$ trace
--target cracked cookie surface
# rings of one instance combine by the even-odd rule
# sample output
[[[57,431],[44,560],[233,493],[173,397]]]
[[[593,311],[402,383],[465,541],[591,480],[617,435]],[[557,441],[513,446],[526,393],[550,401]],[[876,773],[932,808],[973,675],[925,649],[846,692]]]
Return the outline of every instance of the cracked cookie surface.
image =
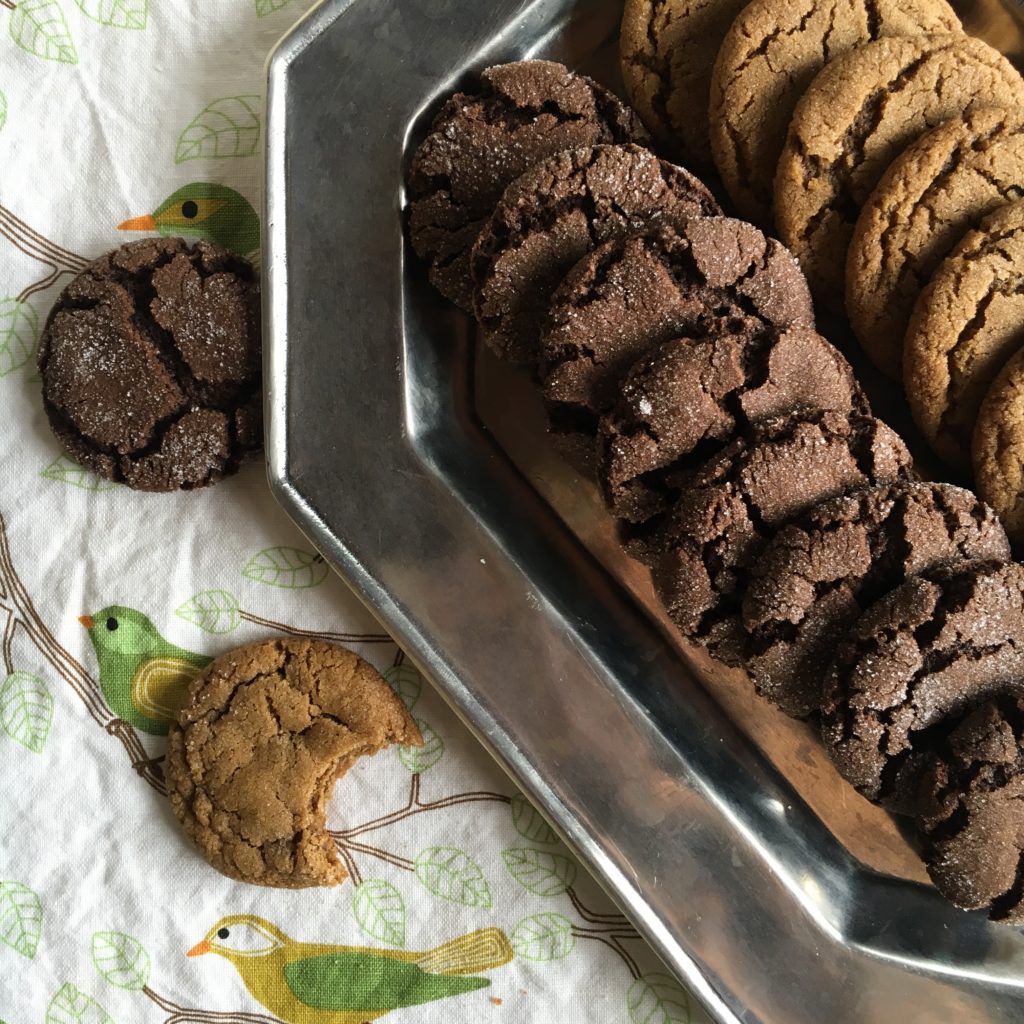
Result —
[[[952,7],[940,0],[752,0],[734,20],[719,48],[710,87],[710,124],[712,149],[719,173],[740,215],[766,227],[772,225],[772,184],[796,104],[823,65],[858,46],[885,37],[960,32],[961,25]]]
[[[99,475],[137,489],[159,491],[200,487],[221,480],[262,447],[261,353],[258,280],[251,264],[216,245],[201,240],[191,247],[181,238],[152,238],[129,243],[91,263],[61,294],[47,320],[38,354],[45,408],[51,427],[70,455]]]
[[[935,128],[913,143],[889,168],[860,214],[849,250],[846,271],[846,309],[860,344],[878,367],[898,380],[902,372],[903,342],[916,301],[938,266],[968,231],[1001,206],[1024,195],[1024,117],[1006,108],[985,107]]]
[[[969,469],[971,437],[983,398],[1002,367],[1024,343],[1024,201],[1019,200],[998,208],[983,221],[977,230],[970,231],[940,265],[918,299],[905,337],[903,354],[905,390],[915,419],[935,451],[948,463],[962,470]]]
[[[962,715],[993,696],[1024,693],[1024,566],[1017,563],[965,563],[932,570],[910,579],[870,607],[855,623],[839,647],[823,689],[821,710],[824,742],[839,772],[866,797],[901,813],[913,813],[922,776],[936,748]]]
[[[845,257],[859,213],[887,168],[906,146],[930,128],[985,104],[1024,105],[1024,81],[1005,57],[980,40],[962,35],[943,34],[910,38],[885,38],[862,46],[832,61],[815,77],[796,107],[776,174],[774,196],[778,234],[799,259],[817,298],[834,308],[842,308]]]
[[[822,683],[838,643],[865,608],[909,577],[944,563],[966,559],[1006,560],[1011,556],[1007,537],[995,513],[971,492],[951,485],[920,482],[900,482],[851,493],[818,506],[777,533],[757,560],[743,601],[744,661],[759,693],[791,715],[803,718],[819,710]]]
[[[637,117],[616,96],[595,82],[550,61],[525,61],[496,66],[483,71],[478,92],[455,94],[445,103],[413,158],[408,178],[411,240],[416,253],[430,264],[430,280],[441,293],[467,311],[472,311],[473,291],[469,257],[481,229],[492,214],[506,187],[540,160],[563,150],[609,143],[646,142],[647,134]]]
[[[811,327],[778,328],[737,313],[709,321],[704,338],[672,338],[636,363],[623,380],[613,410],[601,418],[598,433],[597,477],[610,512],[633,524],[645,524],[673,504],[691,472],[735,436],[762,421],[800,408],[868,412],[868,405],[844,356]]]
[[[692,477],[661,529],[650,558],[655,588],[674,623],[686,637],[704,645],[720,660],[739,665],[742,652],[741,604],[754,562],[777,529],[814,504],[852,489],[904,478],[911,472],[911,457],[901,439],[882,422],[871,417],[828,411],[794,415],[768,421],[726,448]]]
[[[486,342],[499,356],[520,363],[536,363],[539,352],[539,335],[552,295],[569,270],[588,252],[606,241],[654,228],[660,222],[681,227],[692,217],[719,214],[718,204],[703,183],[683,169],[661,160],[642,147],[608,145],[561,152],[534,167],[510,185],[475,244],[471,266],[475,286],[474,309]]]
[[[325,827],[325,811],[335,782],[356,760],[394,743],[420,745],[420,733],[403,702],[373,667],[346,649],[320,640],[288,639],[259,643],[229,651],[214,660],[190,687],[184,706],[168,735],[167,786],[172,810],[205,859],[227,876],[255,884],[288,888],[338,884],[347,876]]]

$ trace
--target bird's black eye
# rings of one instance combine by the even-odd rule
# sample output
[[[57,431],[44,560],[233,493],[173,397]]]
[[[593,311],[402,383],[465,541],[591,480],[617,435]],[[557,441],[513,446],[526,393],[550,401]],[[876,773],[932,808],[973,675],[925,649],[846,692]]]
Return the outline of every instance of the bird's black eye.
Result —
[[[229,930],[226,928],[220,928],[217,933],[218,938],[222,939],[227,939],[229,936]]]
[[[196,217],[198,213],[198,207],[197,203],[191,200],[187,200],[182,205],[181,212],[184,217],[188,219],[192,219]]]
[[[106,628],[111,632],[117,629],[119,624],[117,619],[111,616],[107,618],[106,623]]]

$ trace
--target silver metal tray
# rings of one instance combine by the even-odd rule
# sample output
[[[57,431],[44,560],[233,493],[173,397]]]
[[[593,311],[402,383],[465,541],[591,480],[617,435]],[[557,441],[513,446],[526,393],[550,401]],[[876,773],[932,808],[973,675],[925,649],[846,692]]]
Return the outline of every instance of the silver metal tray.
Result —
[[[1024,933],[954,910],[937,897],[899,825],[840,781],[810,727],[790,721],[753,696],[748,680],[680,644],[660,611],[644,572],[621,554],[594,488],[573,475],[545,443],[541,405],[530,383],[474,346],[469,321],[434,294],[403,239],[402,182],[406,158],[442,97],[488,63],[550,55],[613,85],[619,0],[325,0],[282,42],[269,63],[264,271],[271,485],[285,508],[581,856],[661,955],[719,1020],[795,1024],[951,1021],[992,1024],[1024,1018]],[[969,26],[1008,53],[1022,51],[1017,2],[962,3]],[[877,410],[910,436],[897,393],[864,373]]]

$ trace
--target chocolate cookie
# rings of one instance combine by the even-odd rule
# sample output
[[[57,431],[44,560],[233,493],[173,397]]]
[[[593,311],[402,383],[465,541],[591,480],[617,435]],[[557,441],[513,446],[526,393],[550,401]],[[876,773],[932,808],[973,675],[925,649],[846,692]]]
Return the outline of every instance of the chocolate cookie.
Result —
[[[552,298],[549,317],[541,339],[541,379],[555,429],[595,434],[599,417],[613,405],[622,376],[641,356],[673,338],[705,338],[712,323],[734,315],[747,316],[778,327],[813,324],[813,312],[805,281],[791,253],[747,223],[719,217],[692,219],[682,231],[666,227],[646,237],[633,237],[601,245],[574,267]]]
[[[647,125],[663,145],[680,148],[687,159],[703,167],[711,167],[711,153],[708,131],[708,101],[711,72],[718,46],[733,19],[744,6],[745,0],[626,0],[621,26],[620,53],[622,75],[628,97]]]
[[[812,505],[854,488],[905,478],[910,473],[911,458],[903,442],[889,427],[874,418],[828,411],[773,419],[733,443],[696,473],[679,498],[658,537],[658,551],[652,556],[654,585],[671,618],[685,636],[708,647],[716,657],[731,664],[740,663],[742,647],[741,604],[754,562],[773,535],[782,525]]]
[[[643,524],[673,504],[688,474],[729,441],[758,422],[802,408],[870,412],[846,359],[825,339],[809,327],[778,328],[753,317],[735,314],[709,322],[705,338],[674,338],[640,359],[623,380],[614,408],[600,420],[598,436],[598,478],[608,507],[615,515],[634,524]]]
[[[759,693],[791,715],[802,718],[818,710],[823,681],[838,643],[864,609],[908,577],[944,563],[967,559],[1007,560],[1010,556],[1009,542],[994,512],[967,490],[940,483],[898,482],[855,492],[814,507],[798,521],[781,528],[758,559],[743,601],[743,622],[747,633],[743,658]]]
[[[885,37],[961,32],[961,25],[953,9],[943,0],[774,0],[754,0],[740,12],[723,39],[713,71],[710,92],[711,143],[716,165],[739,214],[764,226],[772,223],[772,183],[797,101],[826,63],[864,44]]]
[[[38,355],[45,409],[52,429],[72,457],[101,476],[141,490],[162,491],[200,487],[221,480],[262,447],[261,353],[258,280],[251,264],[216,245],[201,240],[191,247],[183,239],[157,238],[131,242],[93,262],[67,286],[51,311],[41,338]]]
[[[998,208],[983,220],[977,231],[970,231],[940,265],[917,301],[904,342],[903,371],[906,393],[916,422],[936,452],[946,461],[961,470],[969,469],[971,436],[982,400],[1002,366],[1024,343],[1024,201],[1019,200]]]
[[[918,824],[924,839],[924,856],[930,877],[944,897],[956,906],[969,910],[986,909],[992,920],[1019,925],[1024,923],[1024,896],[1020,884],[1024,851],[1024,697],[1006,696],[983,704],[965,718],[945,739],[927,773],[921,789],[927,794],[927,808],[919,815]]]
[[[172,810],[205,859],[220,872],[245,882],[287,888],[337,884],[347,877],[330,835],[325,831],[325,811],[336,780],[358,759],[393,743],[420,745],[423,739],[404,704],[374,668],[347,649],[318,640],[285,639],[262,642],[230,651],[215,659],[191,686],[178,720],[169,733],[166,767],[168,792]]]
[[[858,220],[849,251],[846,272],[846,308],[859,341],[876,365],[895,378],[901,374],[903,341],[915,302],[937,267],[969,229],[1009,200],[1020,198],[1024,171],[1024,117],[1014,109],[985,108],[937,127],[914,143],[893,163],[866,204]]]
[[[962,714],[995,695],[1024,693],[1024,566],[1017,563],[964,563],[931,571],[910,579],[875,603],[858,619],[840,646],[824,685],[821,709],[825,744],[840,773],[864,795],[899,812],[914,812],[921,776],[938,744]]]
[[[474,242],[508,185],[534,164],[561,150],[606,143],[645,142],[648,136],[636,116],[611,93],[587,77],[571,73],[563,65],[546,61],[526,61],[491,67],[482,73],[479,93],[458,93],[448,100],[434,120],[427,136],[415,152],[408,178],[411,241],[417,254],[430,263],[430,280],[441,293],[467,311],[471,311],[473,293],[469,262]]]
[[[778,234],[799,259],[817,298],[836,308],[842,305],[845,259],[859,211],[890,164],[910,142],[935,125],[986,104],[1024,104],[1024,82],[1006,58],[980,40],[961,35],[947,35],[889,38],[866,44],[830,62],[811,83],[796,108],[778,166],[774,196]]]
[[[682,227],[691,217],[719,214],[718,204],[704,185],[686,171],[655,157],[649,150],[631,145],[594,147],[561,152],[534,167],[509,186],[475,245],[471,265],[475,288],[474,309],[486,341],[498,355],[518,363],[536,363],[539,352],[539,334],[554,290],[577,261],[602,242],[651,229],[661,222]]]
[[[1024,348],[1013,356],[996,377],[981,405],[973,435],[972,453],[976,485],[980,495],[994,507],[1015,544],[1024,544]]]

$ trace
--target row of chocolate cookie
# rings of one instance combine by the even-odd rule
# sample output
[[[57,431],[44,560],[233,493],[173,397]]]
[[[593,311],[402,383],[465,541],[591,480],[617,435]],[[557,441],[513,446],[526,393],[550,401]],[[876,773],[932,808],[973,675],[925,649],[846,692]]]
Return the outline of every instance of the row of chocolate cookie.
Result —
[[[823,699],[807,679],[820,680],[831,648],[822,641],[880,594],[919,570],[953,559],[1008,557],[1008,544],[999,523],[968,491],[911,482],[910,457],[899,437],[872,416],[843,357],[813,330],[810,294],[791,254],[747,223],[704,214],[708,196],[695,180],[636,146],[598,145],[545,158],[508,187],[487,224],[475,230],[468,264],[483,335],[499,354],[534,365],[544,389],[555,435],[576,457],[590,452],[611,509],[629,522],[631,547],[652,565],[659,593],[682,632],[728,662],[750,662],[761,691],[796,714],[810,714]],[[822,588],[805,595],[799,635],[790,636],[758,602],[754,565],[777,565],[774,578],[800,564],[782,558],[784,525],[808,510],[819,518],[804,533],[832,538],[831,523],[854,524],[861,530],[860,559],[849,555]],[[453,143],[461,133],[452,109],[473,109],[474,99],[461,95],[447,105],[413,164],[413,175],[437,132]],[[490,103],[486,117],[503,126],[509,146],[531,118]],[[452,147],[446,174],[454,180],[459,151]],[[535,101],[534,119],[558,106]],[[775,587],[765,572],[761,596]],[[752,611],[744,616],[747,591]]]

